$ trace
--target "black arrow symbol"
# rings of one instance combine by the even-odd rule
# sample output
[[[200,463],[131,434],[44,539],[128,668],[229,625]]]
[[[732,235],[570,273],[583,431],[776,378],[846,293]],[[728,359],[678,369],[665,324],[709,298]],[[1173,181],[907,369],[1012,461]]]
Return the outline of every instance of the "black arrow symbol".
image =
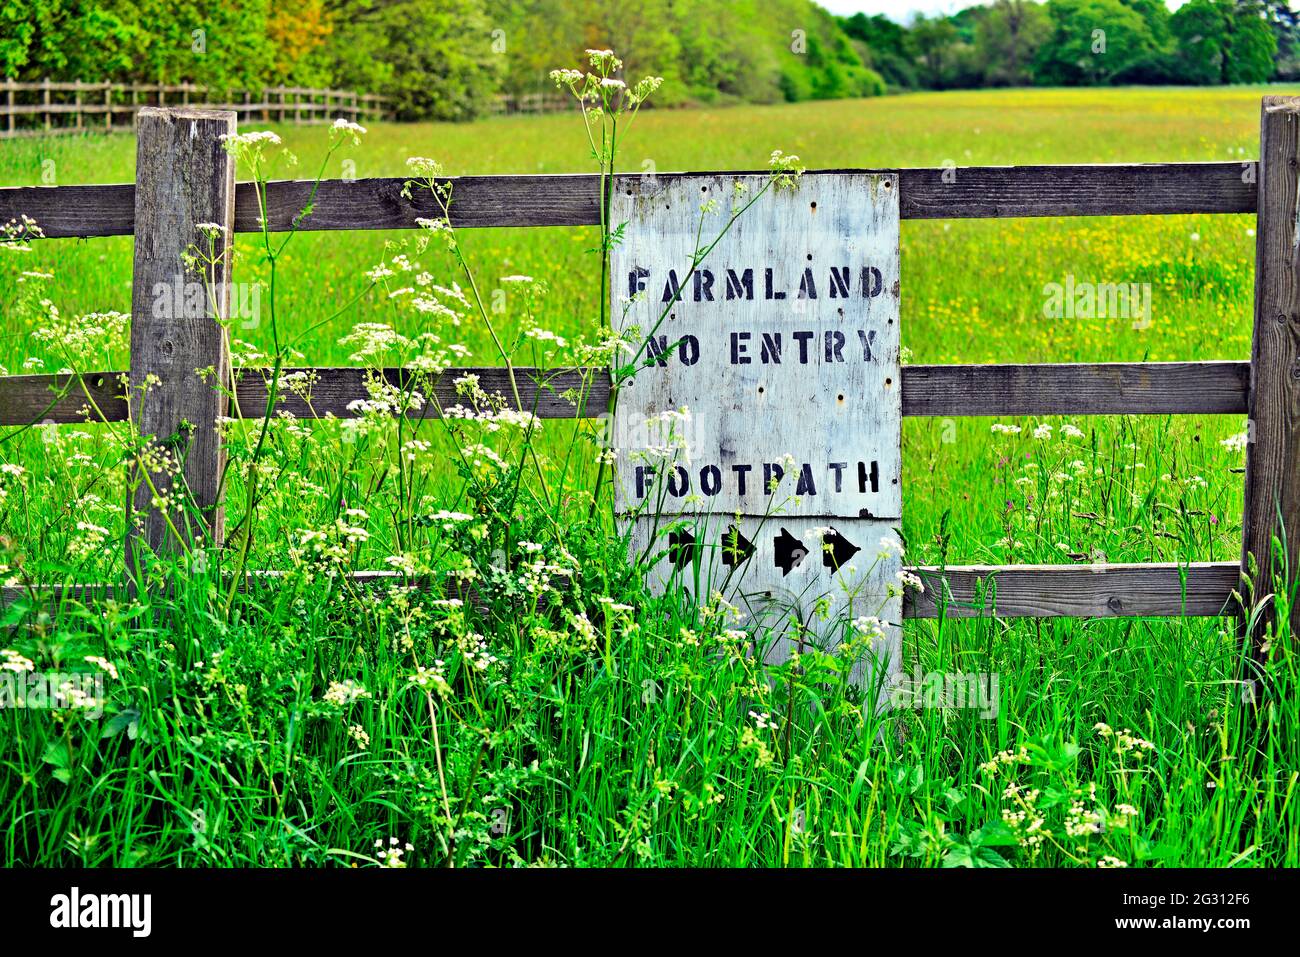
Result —
[[[683,530],[679,532],[670,532],[668,554],[670,561],[677,570],[682,570],[689,564],[693,556],[696,539],[695,535],[688,531]]]
[[[776,567],[781,568],[784,576],[788,575],[792,569],[799,566],[807,554],[807,550],[799,539],[790,534],[783,526],[780,535],[774,538],[775,560]]]
[[[722,538],[722,559],[725,566],[737,566],[749,559],[755,551],[754,545],[738,531],[737,525],[732,524]]]
[[[836,530],[832,528],[823,536],[823,551],[822,562],[824,566],[835,571],[839,570],[860,551],[859,547],[854,545],[845,538]]]

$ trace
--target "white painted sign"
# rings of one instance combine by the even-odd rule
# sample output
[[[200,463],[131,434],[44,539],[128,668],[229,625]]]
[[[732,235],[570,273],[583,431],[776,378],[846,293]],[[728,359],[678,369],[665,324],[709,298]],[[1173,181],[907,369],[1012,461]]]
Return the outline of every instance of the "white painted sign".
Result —
[[[652,560],[652,582],[662,588],[675,581],[705,599],[717,592],[745,609],[755,630],[782,632],[792,615],[829,646],[849,633],[847,621],[864,616],[890,621],[885,638],[891,669],[896,669],[901,608],[898,551],[881,545],[901,523],[899,272],[898,178],[887,174],[805,174],[796,190],[768,190],[728,228],[732,214],[763,190],[767,177],[706,175],[622,181],[612,200],[612,223],[627,225],[612,254],[614,323],[642,349],[631,369],[614,370],[622,381],[611,432],[617,456],[616,509],[633,528],[633,547]],[[789,648],[778,640],[767,653],[779,660]]]

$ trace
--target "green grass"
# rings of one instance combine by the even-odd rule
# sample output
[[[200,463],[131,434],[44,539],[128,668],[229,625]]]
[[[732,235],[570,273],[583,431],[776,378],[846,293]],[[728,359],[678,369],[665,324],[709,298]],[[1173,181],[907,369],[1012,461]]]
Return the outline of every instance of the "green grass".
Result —
[[[39,864],[347,864],[373,858],[375,840],[411,842],[407,862],[691,865],[868,864],[1156,865],[1293,865],[1299,862],[1297,683],[1287,635],[1277,637],[1257,719],[1242,705],[1230,619],[908,621],[904,670],[998,673],[1002,698],[996,720],[957,710],[904,711],[864,720],[834,658],[806,657],[801,671],[764,672],[738,652],[724,616],[642,594],[602,513],[587,520],[594,452],[583,425],[548,423],[537,445],[557,496],[549,509],[505,480],[483,489],[449,464],[470,438],[426,423],[418,436],[432,444],[404,467],[397,448],[411,436],[381,425],[347,436],[334,424],[279,423],[270,433],[272,493],[258,514],[253,566],[289,570],[286,580],[226,606],[218,575],[229,555],[179,570],[170,599],[45,613],[24,601],[4,612],[1,642],[44,668],[86,668],[85,655],[105,656],[118,668],[102,722],[53,712],[0,711],[0,860]],[[904,223],[902,335],[914,363],[1238,359],[1249,356],[1254,218],[1243,216]],[[987,418],[904,422],[904,532],[910,563],[1059,562],[1100,552],[1108,562],[1230,560],[1239,555],[1243,453],[1220,443],[1244,428],[1240,417],[1100,417],[1069,419],[1084,435],[1068,438],[1059,419],[1003,421],[1024,431],[995,435]],[[1236,160],[1256,158],[1261,89],[962,92],[640,116],[620,160],[623,169],[755,169],[778,147],[813,167]],[[0,433],[0,460],[26,467],[23,479],[0,476],[0,567],[27,580],[107,581],[121,564],[122,445],[104,425]],[[337,154],[327,175],[401,176],[407,155],[435,156],[453,173],[584,171],[590,167],[577,116],[375,127],[360,148]],[[376,296],[305,334],[367,287],[363,274],[399,234],[325,233],[296,236],[280,271],[279,325],[311,365],[346,364],[351,350],[337,341],[357,322],[390,322],[409,335],[421,330]],[[43,321],[18,270],[54,271],[48,294],[64,316],[130,306],[130,239],[44,242],[0,271],[0,367],[57,370],[67,359],[30,335]],[[508,335],[522,331],[519,296],[498,279],[523,272],[550,283],[536,322],[569,338],[597,336],[595,229],[463,233],[486,293],[504,291]],[[364,525],[369,538],[343,548],[342,568],[382,568],[386,556],[411,552],[430,570],[475,566],[486,613],[405,595],[366,597],[325,574],[300,552],[302,529],[334,530],[337,518]],[[132,138],[20,140],[0,149],[0,185],[121,182],[132,179]],[[1154,321],[1044,319],[1044,284],[1077,281],[1151,283]],[[489,571],[495,549],[513,552],[521,541],[544,542],[557,588],[539,597]],[[307,177],[325,146],[322,129],[281,129]],[[481,327],[438,330],[471,348],[476,363],[499,364]],[[239,237],[235,280],[266,280],[253,237]],[[1108,826],[1086,837],[1066,833],[1075,795]],[[482,540],[427,519],[438,508],[475,513]],[[409,678],[442,659],[448,692],[428,698]],[[352,679],[369,694],[349,704],[326,700],[329,685]],[[98,368],[126,367],[120,336],[95,353]],[[234,333],[265,353],[271,346],[267,323]],[[456,278],[449,258],[431,252],[422,257],[441,282]],[[1124,746],[1094,728],[1128,729],[1154,747]],[[991,775],[979,765],[1023,747],[1022,758]],[[230,524],[239,523],[245,484],[234,476]],[[1053,837],[1035,844],[1026,828],[1039,815]],[[497,662],[476,668],[478,635]],[[635,609],[611,612],[602,596]],[[233,445],[246,462],[246,432]]]

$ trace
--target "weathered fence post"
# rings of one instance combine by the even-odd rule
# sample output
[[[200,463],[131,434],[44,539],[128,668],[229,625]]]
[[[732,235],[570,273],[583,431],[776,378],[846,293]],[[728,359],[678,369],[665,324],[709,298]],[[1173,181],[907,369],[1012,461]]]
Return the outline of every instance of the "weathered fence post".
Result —
[[[1272,575],[1279,570],[1273,560],[1271,542],[1273,535],[1285,536],[1288,567],[1292,576],[1300,570],[1296,565],[1300,538],[1300,228],[1296,214],[1300,190],[1300,97],[1265,96],[1262,105],[1260,163],[1257,173],[1257,210],[1255,304],[1248,409],[1248,437],[1243,524],[1243,569],[1253,556],[1259,570],[1255,583],[1256,596],[1272,592]],[[1255,654],[1259,658],[1266,624],[1272,617],[1272,607],[1249,637]],[[1292,626],[1300,619],[1293,611]]]
[[[145,108],[138,111],[130,374],[132,416],[143,437],[152,436],[151,448],[163,447],[184,469],[174,480],[170,474],[140,466],[134,467],[132,511],[127,524],[127,571],[138,582],[142,556],[148,548],[163,554],[200,537],[219,546],[223,533],[223,515],[219,494],[224,458],[216,423],[227,412],[227,399],[222,391],[230,381],[230,362],[223,331],[216,317],[227,313],[235,189],[235,162],[223,147],[220,136],[237,132],[235,112]],[[211,299],[204,291],[202,275],[187,274],[181,258],[189,246],[208,247],[197,226],[213,222],[224,229],[215,246],[221,257]],[[203,520],[196,528],[189,503],[200,511]]]

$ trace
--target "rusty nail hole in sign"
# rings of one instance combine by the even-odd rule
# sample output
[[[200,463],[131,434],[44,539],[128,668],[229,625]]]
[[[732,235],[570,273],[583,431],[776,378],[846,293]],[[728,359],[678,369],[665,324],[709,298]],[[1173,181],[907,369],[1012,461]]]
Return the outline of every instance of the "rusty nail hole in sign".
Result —
[[[816,211],[817,207],[817,203],[814,201],[810,203],[810,208],[812,211]]]
[[[892,385],[892,378],[886,378],[885,383],[886,387],[888,387]]]
[[[763,386],[759,386],[758,389],[759,394],[763,394],[765,390]]]
[[[843,402],[844,400],[844,396],[842,393],[837,396],[839,402]]]

